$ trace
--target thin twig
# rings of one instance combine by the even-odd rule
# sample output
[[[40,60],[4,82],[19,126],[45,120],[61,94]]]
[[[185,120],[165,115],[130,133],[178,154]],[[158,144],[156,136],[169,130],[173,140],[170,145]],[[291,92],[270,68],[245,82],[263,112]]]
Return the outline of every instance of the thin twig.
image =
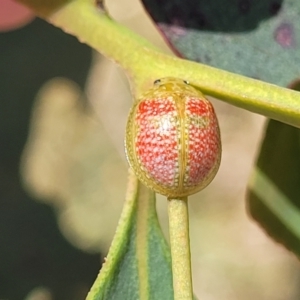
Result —
[[[190,242],[189,237],[189,227],[188,206],[187,197],[179,199],[168,199],[169,223],[169,228],[171,249],[172,263],[173,280],[174,296],[174,300],[193,300],[193,294],[191,268]]]

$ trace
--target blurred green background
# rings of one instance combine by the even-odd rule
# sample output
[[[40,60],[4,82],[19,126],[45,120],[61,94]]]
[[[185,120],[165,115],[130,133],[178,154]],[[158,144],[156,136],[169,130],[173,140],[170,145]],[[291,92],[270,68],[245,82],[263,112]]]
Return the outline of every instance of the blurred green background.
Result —
[[[46,296],[50,290],[52,296],[48,299],[83,299],[99,270],[101,263],[99,251],[92,253],[86,253],[75,247],[62,235],[58,227],[55,211],[52,206],[41,202],[39,198],[35,197],[24,190],[20,176],[20,158],[28,136],[30,118],[37,92],[43,84],[54,77],[61,76],[68,78],[83,88],[85,84],[88,72],[91,64],[92,52],[88,47],[79,43],[76,39],[65,34],[42,20],[36,19],[25,27],[0,33],[0,163],[0,299],[16,300],[25,298],[34,289],[42,288],[43,293],[37,291],[33,294]]]
[[[121,210],[126,188],[127,167],[123,147],[124,130],[131,99],[126,79],[120,69],[70,36],[39,19],[35,19],[22,27],[5,29],[0,34],[0,263],[0,299],[15,300],[54,300],[83,299],[97,274],[103,257],[107,253]],[[244,201],[247,182],[264,129],[264,118],[212,99],[218,115],[222,134],[223,152],[221,168],[213,183],[201,193],[190,198],[191,245],[195,294],[201,300],[248,300],[252,299],[269,300],[299,300],[299,262],[293,255],[267,237],[261,229],[247,215]],[[125,3],[119,0],[107,2],[110,13],[114,18],[147,37],[156,44],[167,49],[138,1],[132,0]],[[158,212],[163,229],[167,236],[166,200],[158,196]]]

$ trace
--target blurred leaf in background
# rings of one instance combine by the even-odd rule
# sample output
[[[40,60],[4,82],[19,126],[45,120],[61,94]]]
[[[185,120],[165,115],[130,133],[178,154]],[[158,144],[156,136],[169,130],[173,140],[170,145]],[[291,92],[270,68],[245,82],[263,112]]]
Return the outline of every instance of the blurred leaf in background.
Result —
[[[268,124],[265,138],[262,145],[256,168],[254,170],[250,181],[248,198],[250,211],[254,218],[259,221],[273,238],[285,244],[288,248],[292,250],[299,256],[300,254],[300,166],[300,143],[299,129],[273,120]]]
[[[78,86],[69,80],[57,78],[49,82],[40,90],[36,104],[33,110],[30,134],[23,154],[22,173],[27,187],[34,196],[55,205],[58,213],[60,227],[73,243],[82,249],[90,251],[108,250],[121,210],[126,188],[127,169],[125,163],[113,146],[111,140],[104,130],[91,109],[83,99],[83,95]]]
[[[66,34],[43,21],[36,19],[24,27],[17,29],[0,33],[0,137],[0,289],[0,298],[12,300],[24,299],[33,289],[43,287],[39,294],[48,295],[53,300],[83,300],[101,266],[99,253],[88,254],[71,245],[62,235],[58,227],[54,211],[50,206],[37,202],[38,198],[33,197],[23,190],[19,172],[20,157],[27,138],[32,105],[38,91],[45,82],[53,77],[60,76],[67,77],[83,89],[91,62],[91,50],[86,46],[81,44],[74,38]],[[1,14],[3,7],[8,7],[1,1]],[[6,19],[0,18],[1,25]],[[9,12],[15,12],[15,8]]]
[[[124,161],[123,142],[125,123],[131,99],[125,80],[116,67],[101,58],[94,61],[90,72],[91,51],[58,30],[50,29],[60,34],[50,41],[47,24],[38,20],[39,27],[26,35],[17,36],[19,45],[13,47],[11,42],[5,42],[10,52],[15,47],[14,66],[8,78],[5,72],[2,76],[14,84],[13,91],[20,91],[22,96],[15,95],[10,90],[10,97],[1,97],[11,108],[3,112],[2,137],[7,153],[2,162],[3,166],[15,158],[15,172],[18,167],[20,154],[29,130],[29,113],[34,98],[36,98],[28,141],[22,159],[22,173],[25,179],[27,192],[36,198],[55,206],[61,230],[71,242],[81,248],[91,251],[107,249],[125,194],[126,166]],[[243,300],[255,299],[266,300],[290,300],[299,299],[298,283],[299,267],[295,258],[266,238],[258,228],[251,223],[245,213],[244,201],[245,186],[252,165],[262,129],[263,118],[213,99],[220,121],[222,130],[223,156],[220,171],[213,183],[203,192],[192,197],[190,203],[192,252],[195,293],[199,299],[213,300],[218,299]],[[157,36],[150,27],[145,27],[142,21],[147,19],[138,1],[114,1],[117,13],[113,12],[112,17],[125,23],[131,28],[144,34],[156,43]],[[214,39],[206,38],[207,30],[202,38],[194,36],[183,43],[186,48],[194,51],[195,59],[205,61],[203,54],[210,55],[227,53],[231,49],[226,43],[217,47],[208,47],[206,52],[200,48],[214,44]],[[222,62],[236,67],[243,61],[243,71],[251,70],[257,65],[266,72],[268,68],[260,60],[258,64],[253,63],[256,53],[233,64],[228,57]],[[161,223],[166,226],[166,200],[160,196],[157,202]],[[21,137],[21,130],[24,138],[18,147],[18,154],[11,158],[13,146],[9,147],[12,138]],[[248,44],[234,42],[241,53],[232,52],[234,58],[248,54]],[[274,20],[264,14],[255,19],[257,23],[250,22],[247,35],[263,20]],[[31,39],[37,42],[41,52],[31,51],[24,57]],[[172,26],[172,31],[178,36],[187,31],[189,27]],[[4,229],[11,236],[20,236],[20,229],[13,231],[6,221]],[[26,80],[35,83],[28,97],[28,103],[23,99],[30,84]],[[183,3],[187,7],[191,6],[197,16],[189,20],[200,21],[193,2]],[[34,291],[28,297],[43,291],[43,284],[39,281]],[[7,176],[9,166],[3,169],[3,183],[11,182]],[[226,42],[232,40],[223,30],[218,36]],[[83,89],[88,71],[90,76],[87,84],[88,98]],[[60,39],[63,37],[75,43],[68,46]],[[35,228],[41,230],[46,226],[37,222]],[[27,104],[26,110],[18,108],[19,103]],[[251,40],[261,50],[269,49]],[[183,15],[186,8],[179,8],[179,18]],[[87,269],[92,269],[90,264],[81,259]],[[7,65],[0,69],[7,72],[11,66]],[[225,10],[233,14],[236,10],[228,9],[228,3]],[[59,268],[59,263],[52,262],[51,266]],[[99,268],[99,257],[93,266]],[[69,299],[65,294],[56,299]],[[75,259],[73,263],[76,269],[79,259]],[[240,32],[234,32],[236,36],[245,36]],[[29,63],[26,67],[20,67],[23,62]],[[93,111],[85,100],[92,103]],[[12,210],[20,207],[19,201]],[[84,52],[76,52],[77,46]],[[20,117],[21,112],[26,114],[25,118]],[[11,131],[14,125],[19,130]],[[3,210],[3,215],[7,216],[7,210]],[[10,251],[16,247],[8,245]],[[197,41],[202,47],[194,46]],[[66,282],[59,279],[61,286]],[[131,11],[124,17],[124,11]],[[47,83],[50,78],[59,77]],[[282,8],[280,1],[277,11]],[[195,34],[202,31],[195,29]],[[11,266],[8,259],[7,268]],[[267,3],[263,0],[262,7]],[[9,85],[7,80],[2,83]],[[277,14],[275,8],[274,19]]]
[[[249,209],[251,214],[265,229],[271,237],[282,243],[299,257],[300,253],[300,162],[299,158],[300,148],[300,129],[272,120],[270,120],[267,126],[265,136],[260,151],[255,168],[252,173],[247,198]],[[300,91],[300,81],[294,81],[289,87]]]

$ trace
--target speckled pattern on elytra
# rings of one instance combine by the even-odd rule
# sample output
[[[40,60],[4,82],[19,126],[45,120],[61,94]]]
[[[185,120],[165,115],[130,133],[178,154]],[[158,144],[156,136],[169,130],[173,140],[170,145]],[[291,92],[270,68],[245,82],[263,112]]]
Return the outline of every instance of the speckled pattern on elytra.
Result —
[[[182,80],[170,78],[155,81],[153,88],[143,94],[131,110],[127,126],[126,143],[126,151],[129,162],[138,177],[143,183],[157,192],[170,197],[183,197],[194,193],[205,187],[213,178],[219,166],[221,153],[220,136],[218,124],[212,105],[201,93]]]

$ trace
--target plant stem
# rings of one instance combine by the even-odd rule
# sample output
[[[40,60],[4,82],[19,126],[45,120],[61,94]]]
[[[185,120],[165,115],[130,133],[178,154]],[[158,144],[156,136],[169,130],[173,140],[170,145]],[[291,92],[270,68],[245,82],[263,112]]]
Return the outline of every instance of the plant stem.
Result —
[[[46,19],[51,23],[78,37],[80,41],[84,42],[116,62],[125,70],[131,81],[133,95],[137,96],[148,88],[155,79],[169,76],[185,79],[198,88],[205,94],[212,96],[237,106],[268,117],[300,128],[300,93],[263,82],[221,70],[205,65],[177,58],[166,54],[146,40],[111,19],[106,15],[98,11],[94,0],[16,0],[30,7],[40,16]]]
[[[174,300],[192,300],[193,298],[192,278],[191,271],[191,259],[190,250],[189,229],[188,204],[187,197],[176,199],[168,199],[169,223],[169,229],[171,249],[172,263],[173,280],[174,296]]]

